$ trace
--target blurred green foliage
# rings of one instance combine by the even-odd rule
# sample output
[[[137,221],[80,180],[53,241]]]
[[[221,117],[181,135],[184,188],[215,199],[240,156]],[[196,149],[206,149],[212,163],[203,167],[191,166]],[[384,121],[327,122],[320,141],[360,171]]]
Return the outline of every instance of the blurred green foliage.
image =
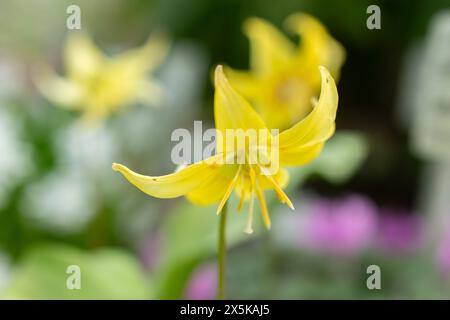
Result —
[[[366,193],[378,202],[411,207],[414,203],[420,165],[407,149],[407,136],[399,131],[393,118],[400,65],[409,45],[422,41],[432,14],[450,5],[450,1],[366,0],[330,1],[320,0],[220,0],[160,0],[42,1],[9,0],[0,2],[0,66],[18,63],[24,66],[23,74],[18,72],[0,83],[0,91],[6,82],[20,82],[19,93],[6,95],[0,92],[0,107],[12,115],[20,132],[20,139],[30,149],[34,168],[12,190],[0,209],[0,250],[12,259],[10,282],[0,294],[1,298],[47,299],[118,299],[181,298],[194,268],[216,256],[217,218],[212,207],[195,207],[183,200],[166,202],[149,198],[127,184],[107,167],[93,172],[106,172],[106,179],[95,177],[90,183],[95,186],[98,205],[94,216],[79,230],[68,233],[44,227],[28,217],[23,203],[26,190],[66,164],[54,142],[77,120],[77,115],[50,105],[36,94],[31,78],[35,64],[44,60],[59,68],[62,44],[67,31],[65,25],[67,4],[79,4],[82,10],[82,28],[92,33],[96,42],[109,53],[140,44],[153,30],[160,29],[170,35],[173,43],[172,59],[157,72],[168,85],[175,97],[166,111],[132,108],[110,120],[106,125],[112,132],[111,139],[120,149],[119,158],[148,173],[174,169],[168,161],[170,153],[170,129],[190,126],[193,119],[202,119],[212,123],[212,86],[208,74],[214,65],[223,63],[239,69],[248,67],[249,45],[242,31],[242,23],[248,16],[260,16],[282,28],[284,18],[294,11],[305,11],[318,17],[344,46],[348,56],[339,85],[340,103],[337,122],[337,133],[317,160],[306,167],[290,171],[291,179],[286,193],[297,194],[300,188],[332,195],[357,191]],[[271,234],[258,225],[253,236],[243,234],[245,218],[235,212],[236,198],[229,206],[228,244],[230,248],[228,275],[230,298],[427,298],[448,296],[447,284],[436,274],[431,253],[409,258],[383,257],[369,254],[347,260],[306,254],[298,249],[276,248]],[[370,293],[365,286],[365,265],[379,263],[383,269],[383,291]],[[158,262],[152,270],[141,270],[145,262],[142,252],[148,245],[148,235],[161,234]],[[366,7],[377,3],[382,9],[382,30],[372,32],[366,28]],[[82,290],[66,290],[67,265],[80,265],[82,272]],[[278,203],[272,195],[269,202],[274,216],[281,214]],[[189,65],[197,76],[182,68],[183,64]]]
[[[32,247],[25,255],[21,262],[14,270],[14,279],[2,297],[8,299],[147,299],[151,298],[151,285],[145,277],[139,264],[133,256],[123,250],[113,249],[104,249],[88,252],[65,245],[59,244],[44,244]],[[65,273],[70,265],[75,265],[80,268],[81,289],[67,289],[66,282],[71,273]]]

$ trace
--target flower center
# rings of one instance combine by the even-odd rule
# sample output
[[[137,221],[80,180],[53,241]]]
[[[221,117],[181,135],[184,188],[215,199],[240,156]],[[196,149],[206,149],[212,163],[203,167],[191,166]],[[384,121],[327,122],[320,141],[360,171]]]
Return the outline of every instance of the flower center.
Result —
[[[305,82],[301,79],[297,77],[289,77],[280,81],[276,87],[275,92],[276,99],[282,103],[289,103],[295,99],[304,92],[307,88]]]

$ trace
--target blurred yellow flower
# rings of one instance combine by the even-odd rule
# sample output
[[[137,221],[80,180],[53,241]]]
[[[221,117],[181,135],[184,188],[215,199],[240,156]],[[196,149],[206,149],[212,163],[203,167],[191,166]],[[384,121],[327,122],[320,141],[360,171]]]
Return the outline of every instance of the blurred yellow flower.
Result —
[[[58,76],[49,66],[43,65],[37,70],[35,82],[41,93],[54,103],[64,108],[80,110],[86,118],[92,120],[104,118],[124,105],[137,101],[148,103],[157,103],[162,95],[162,89],[158,83],[146,75],[158,66],[165,57],[168,50],[168,43],[162,35],[152,35],[142,47],[129,50],[113,57],[106,56],[95,46],[91,38],[86,33],[71,33],[65,43],[63,61],[66,74],[65,78]]]
[[[185,195],[190,200],[196,204],[208,205],[219,202],[217,213],[221,211],[234,189],[241,200],[238,209],[242,208],[244,200],[250,199],[246,232],[251,233],[255,197],[258,199],[265,225],[270,229],[270,221],[263,189],[273,189],[281,202],[285,203],[293,209],[292,203],[281,188],[286,187],[288,180],[288,172],[279,166],[298,166],[306,164],[315,158],[320,152],[326,140],[333,135],[335,128],[335,119],[338,102],[338,96],[335,82],[326,68],[320,66],[321,82],[321,93],[312,110],[307,116],[292,127],[275,136],[271,134],[261,118],[246,100],[234,90],[223,73],[222,66],[217,66],[215,73],[215,97],[214,106],[216,131],[223,132],[230,130],[247,130],[252,129],[267,132],[269,137],[262,146],[260,139],[257,145],[251,145],[252,140],[247,140],[242,149],[230,149],[224,140],[216,140],[216,154],[202,161],[189,165],[174,173],[157,177],[146,176],[135,173],[123,165],[114,163],[112,168],[124,175],[126,179],[146,194],[159,198],[173,198]],[[269,162],[256,159],[259,150],[266,150],[262,154],[270,158]],[[227,161],[242,153],[246,156],[243,162]],[[277,161],[276,172],[268,172],[272,161]],[[278,152],[269,154],[268,149],[276,147]],[[272,140],[278,140],[275,145]],[[270,156],[276,153],[276,157]]]
[[[310,110],[310,100],[320,91],[320,78],[316,71],[319,65],[325,66],[336,80],[339,78],[339,71],[345,59],[345,50],[336,40],[332,38],[323,25],[313,17],[302,13],[297,13],[288,17],[285,24],[288,30],[300,35],[300,45],[297,47],[271,24],[259,18],[249,18],[244,24],[244,30],[250,41],[251,52],[250,61],[251,70],[247,72],[234,70],[228,67],[225,71],[231,83],[239,93],[252,102],[267,124],[271,128],[285,129],[306,115]]]

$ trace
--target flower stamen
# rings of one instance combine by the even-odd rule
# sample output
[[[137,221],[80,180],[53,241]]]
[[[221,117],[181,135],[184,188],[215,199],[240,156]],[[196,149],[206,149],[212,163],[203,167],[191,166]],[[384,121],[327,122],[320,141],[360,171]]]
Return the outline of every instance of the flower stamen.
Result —
[[[243,174],[242,177],[242,191],[239,204],[237,208],[239,214],[244,204],[247,193],[247,187],[246,189],[245,178]]]
[[[265,225],[267,229],[270,229],[271,225],[270,219],[263,191],[262,190],[259,185],[257,179],[256,181],[255,173],[252,167],[250,167],[250,175],[252,182],[253,190],[255,190],[257,195],[261,210],[262,217]]]
[[[253,222],[254,203],[254,192],[252,189],[251,193],[249,207],[248,217],[246,226],[244,232],[248,234],[252,234],[253,232],[252,226]]]
[[[277,196],[282,203],[286,203],[289,207],[290,209],[295,210],[295,209],[291,201],[276,181],[271,175],[265,175],[265,178],[270,182],[273,187],[275,192],[276,192]],[[260,166],[259,166],[262,172],[264,173],[266,170],[266,169]]]
[[[230,183],[217,209],[217,214],[220,214],[225,204],[229,198],[235,186],[240,175],[241,168],[242,166],[240,165],[238,169],[236,174],[233,179]]]

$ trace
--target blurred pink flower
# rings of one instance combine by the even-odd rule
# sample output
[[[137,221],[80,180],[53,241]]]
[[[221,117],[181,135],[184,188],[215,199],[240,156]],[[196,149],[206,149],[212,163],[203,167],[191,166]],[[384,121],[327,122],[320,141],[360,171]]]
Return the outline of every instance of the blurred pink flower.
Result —
[[[217,268],[215,264],[206,264],[202,265],[194,271],[188,284],[185,294],[186,299],[191,300],[210,300],[215,299],[216,295],[217,283]]]
[[[418,249],[421,244],[422,238],[422,225],[420,220],[417,215],[408,212],[402,209],[380,209],[379,224],[376,243],[378,248],[384,251],[392,253],[411,253]]]
[[[438,246],[437,251],[437,255],[436,257],[439,270],[440,271],[445,275],[450,275],[450,230],[444,237],[443,239]]]
[[[161,249],[162,243],[162,235],[157,232],[150,234],[144,242],[139,251],[140,259],[146,271],[154,271],[159,262],[160,258]]]
[[[352,195],[343,199],[337,200],[321,200],[314,203],[309,213],[304,217],[303,232],[301,236],[300,243],[311,249],[338,255],[351,255],[361,251],[368,247],[371,243],[375,234],[377,225],[376,212],[376,208],[369,199],[358,195]]]

